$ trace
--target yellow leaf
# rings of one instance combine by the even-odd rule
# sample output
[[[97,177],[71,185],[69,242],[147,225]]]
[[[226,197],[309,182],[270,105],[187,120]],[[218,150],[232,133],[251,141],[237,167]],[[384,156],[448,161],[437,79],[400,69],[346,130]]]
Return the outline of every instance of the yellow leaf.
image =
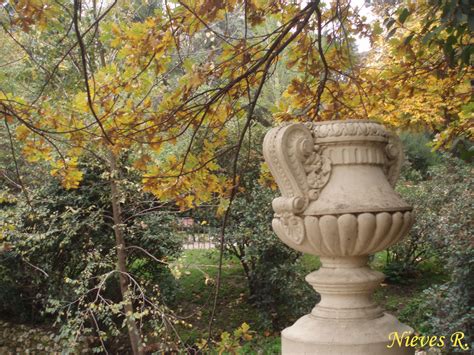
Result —
[[[16,128],[16,135],[18,140],[23,140],[26,138],[27,138],[31,131],[30,130],[28,127],[22,124]]]
[[[224,214],[228,207],[230,202],[228,198],[221,198],[216,212],[217,216],[221,216]]]

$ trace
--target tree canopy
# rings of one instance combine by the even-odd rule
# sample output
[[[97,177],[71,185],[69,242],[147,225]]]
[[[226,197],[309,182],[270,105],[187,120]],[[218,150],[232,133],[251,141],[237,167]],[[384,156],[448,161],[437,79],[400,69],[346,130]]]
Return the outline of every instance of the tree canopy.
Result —
[[[472,113],[469,58],[472,45],[468,45],[467,15],[463,4],[457,9],[445,9],[447,5],[417,4],[380,11],[381,19],[369,24],[348,2],[337,1],[324,4],[317,2],[212,1],[97,2],[76,2],[39,1],[18,1],[4,4],[1,15],[2,34],[5,51],[2,66],[7,68],[0,83],[1,90],[0,107],[6,123],[23,147],[23,152],[30,162],[48,161],[53,175],[61,178],[66,188],[76,188],[83,177],[77,162],[83,154],[93,154],[103,160],[126,151],[130,167],[141,172],[145,189],[154,193],[157,198],[174,200],[185,209],[209,200],[213,193],[223,194],[232,184],[220,175],[219,157],[237,152],[251,126],[259,122],[258,108],[266,91],[277,89],[272,102],[265,102],[266,120],[273,121],[366,118],[382,121],[397,127],[422,127],[438,134],[438,146],[449,144],[455,137],[472,135],[469,124]],[[359,54],[355,45],[355,36],[369,36],[373,48],[369,53]],[[439,44],[443,40],[451,47],[440,52]]]

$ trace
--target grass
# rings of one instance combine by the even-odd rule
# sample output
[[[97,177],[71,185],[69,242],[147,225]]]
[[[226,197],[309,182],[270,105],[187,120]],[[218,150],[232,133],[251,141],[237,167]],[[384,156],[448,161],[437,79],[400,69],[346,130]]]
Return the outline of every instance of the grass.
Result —
[[[304,254],[300,259],[299,264],[300,262],[301,272],[304,272],[309,273],[316,270],[321,266],[321,261],[320,263],[319,257],[308,254]]]
[[[178,280],[178,288],[175,301],[172,308],[176,310],[178,315],[188,317],[189,325],[178,325],[178,330],[183,341],[188,345],[192,345],[207,337],[218,268],[218,260],[219,256],[217,250],[186,250],[181,258],[177,260],[175,264],[181,275]],[[213,324],[213,336],[218,339],[220,334],[225,331],[231,334],[245,322],[253,332],[253,339],[242,344],[238,354],[280,354],[280,340],[279,333],[272,332],[266,329],[258,310],[250,304],[248,297],[247,282],[242,268],[237,258],[225,256],[222,271],[221,286]],[[435,283],[443,281],[445,277],[434,262],[428,262],[420,266],[422,277],[410,280],[405,284],[396,284],[384,283],[377,290],[374,295],[375,300],[388,312],[400,318],[411,325],[416,325],[419,314],[413,311],[424,289]],[[298,271],[305,275],[319,268],[320,264],[319,258],[311,255],[305,255],[298,261]],[[386,254],[382,252],[374,256],[371,263],[375,269],[383,270]]]
[[[218,252],[214,250],[186,250],[177,263],[182,270],[174,307],[179,315],[184,316],[191,315],[191,326],[181,326],[180,333],[183,341],[188,344],[194,344],[202,338],[207,337],[208,328],[215,289],[215,282],[218,270]],[[221,286],[213,324],[213,334],[220,334],[225,331],[231,332],[239,327],[244,322],[248,323],[252,329],[260,328],[258,312],[248,301],[247,281],[239,261],[235,258],[225,258],[222,269]]]
[[[277,334],[276,336],[266,337],[258,337],[254,340],[250,342],[245,343],[239,351],[238,350],[239,354],[259,354],[257,353],[268,355],[281,354],[281,340]]]

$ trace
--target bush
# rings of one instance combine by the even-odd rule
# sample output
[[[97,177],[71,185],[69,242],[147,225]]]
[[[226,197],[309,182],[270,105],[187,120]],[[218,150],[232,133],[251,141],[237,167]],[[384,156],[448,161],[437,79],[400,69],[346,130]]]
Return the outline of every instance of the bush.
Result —
[[[445,270],[450,274],[450,280],[443,284],[434,286],[426,290],[427,304],[431,309],[429,320],[435,334],[451,334],[457,331],[462,331],[466,336],[465,341],[473,348],[474,315],[473,311],[474,303],[474,256],[472,228],[473,195],[474,181],[472,171],[472,167],[456,159],[450,159],[438,173],[443,173],[448,179],[446,185],[451,186],[448,190],[452,193],[451,198],[440,208],[438,222],[434,227],[438,230],[433,236],[433,245],[444,265]],[[451,349],[451,351],[460,351],[461,349]]]
[[[7,247],[0,254],[0,311],[2,315],[22,321],[42,322],[57,319],[62,326],[61,336],[75,340],[79,331],[82,337],[91,335],[97,343],[99,335],[108,345],[120,339],[119,335],[123,330],[122,300],[116,270],[116,252],[108,184],[100,178],[101,173],[90,166],[85,166],[86,174],[80,187],[76,190],[64,190],[55,179],[48,179],[30,190],[31,204],[26,203],[20,195],[15,205],[7,204],[0,206],[0,225],[14,225],[3,234]],[[158,261],[179,255],[182,244],[173,234],[174,217],[166,213],[156,212],[149,216],[130,217],[124,228],[127,241],[129,272],[136,282],[134,289],[137,295],[143,292],[153,296],[154,303],[160,306],[173,298],[174,280],[167,265]],[[143,312],[136,317],[152,317],[157,308],[141,303]],[[147,197],[136,193],[132,201],[139,202]],[[129,192],[124,188],[124,198],[127,202]],[[138,298],[131,294],[138,303]]]
[[[472,343],[474,317],[472,311],[474,295],[473,273],[474,255],[472,244],[472,218],[474,181],[471,166],[460,160],[448,155],[440,157],[440,163],[428,169],[428,179],[415,185],[403,180],[398,189],[407,201],[415,205],[416,221],[407,238],[390,249],[386,271],[392,280],[402,279],[415,270],[420,263],[429,259],[434,259],[443,266],[446,273],[449,277],[448,281],[439,285],[434,285],[425,290],[423,298],[414,300],[411,308],[423,309],[418,324],[419,330],[428,334],[448,335],[458,331],[463,331],[467,338],[467,343]],[[452,352],[460,349],[451,349]]]
[[[49,297],[67,299],[70,293],[64,282],[65,277],[77,278],[86,267],[87,255],[96,250],[105,257],[106,251],[113,249],[114,243],[104,219],[104,191],[91,181],[89,176],[83,188],[76,191],[67,191],[61,188],[57,181],[51,180],[30,191],[31,205],[19,197],[16,205],[2,208],[3,223],[11,222],[15,227],[5,234],[5,240],[10,246],[0,256],[1,282],[3,291],[16,297],[7,297],[3,294],[0,295],[0,305],[3,314],[25,321],[39,321],[43,319]],[[15,284],[9,283],[9,278],[15,280]]]
[[[413,174],[419,174],[421,178],[426,178],[428,175],[428,170],[439,162],[438,154],[432,151],[430,147],[431,141],[426,133],[418,133],[404,132],[400,134],[400,138],[404,147],[406,163],[401,175],[407,177],[406,174],[412,178],[417,175]]]
[[[471,198],[466,190],[466,186],[472,179],[470,167],[462,161],[450,156],[444,156],[440,158],[440,163],[430,168],[427,173],[427,179],[414,183],[403,178],[399,183],[397,189],[404,199],[414,207],[415,222],[407,236],[388,250],[385,271],[390,281],[398,281],[406,277],[415,276],[419,264],[432,258],[440,257],[439,240],[445,235],[453,236],[456,232],[458,223],[450,224],[444,223],[443,219],[465,212],[464,200]],[[467,229],[467,224],[462,227]]]
[[[279,240],[272,230],[271,223],[273,212],[271,208],[271,201],[276,195],[269,189],[256,184],[249,186],[247,190],[239,195],[234,202],[232,216],[228,224],[225,245],[227,252],[238,257],[244,269],[248,283],[250,297],[250,301],[262,311],[262,316],[270,328],[280,329],[311,309],[318,300],[317,295],[314,291],[304,280],[299,269],[298,262],[301,254],[288,247]]]

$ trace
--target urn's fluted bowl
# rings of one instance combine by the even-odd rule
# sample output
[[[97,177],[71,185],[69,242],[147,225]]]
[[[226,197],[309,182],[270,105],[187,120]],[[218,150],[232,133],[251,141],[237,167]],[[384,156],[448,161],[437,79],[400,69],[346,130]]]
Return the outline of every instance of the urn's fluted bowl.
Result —
[[[278,218],[273,219],[273,227],[279,238],[287,245],[297,250],[314,255],[325,256],[357,256],[368,255],[384,249],[394,244],[402,238],[409,229],[413,221],[412,211],[404,212],[389,212],[353,214],[314,216],[304,216],[304,236],[302,240],[295,239],[296,235],[292,235],[291,231],[295,226],[286,226],[282,220]]]

